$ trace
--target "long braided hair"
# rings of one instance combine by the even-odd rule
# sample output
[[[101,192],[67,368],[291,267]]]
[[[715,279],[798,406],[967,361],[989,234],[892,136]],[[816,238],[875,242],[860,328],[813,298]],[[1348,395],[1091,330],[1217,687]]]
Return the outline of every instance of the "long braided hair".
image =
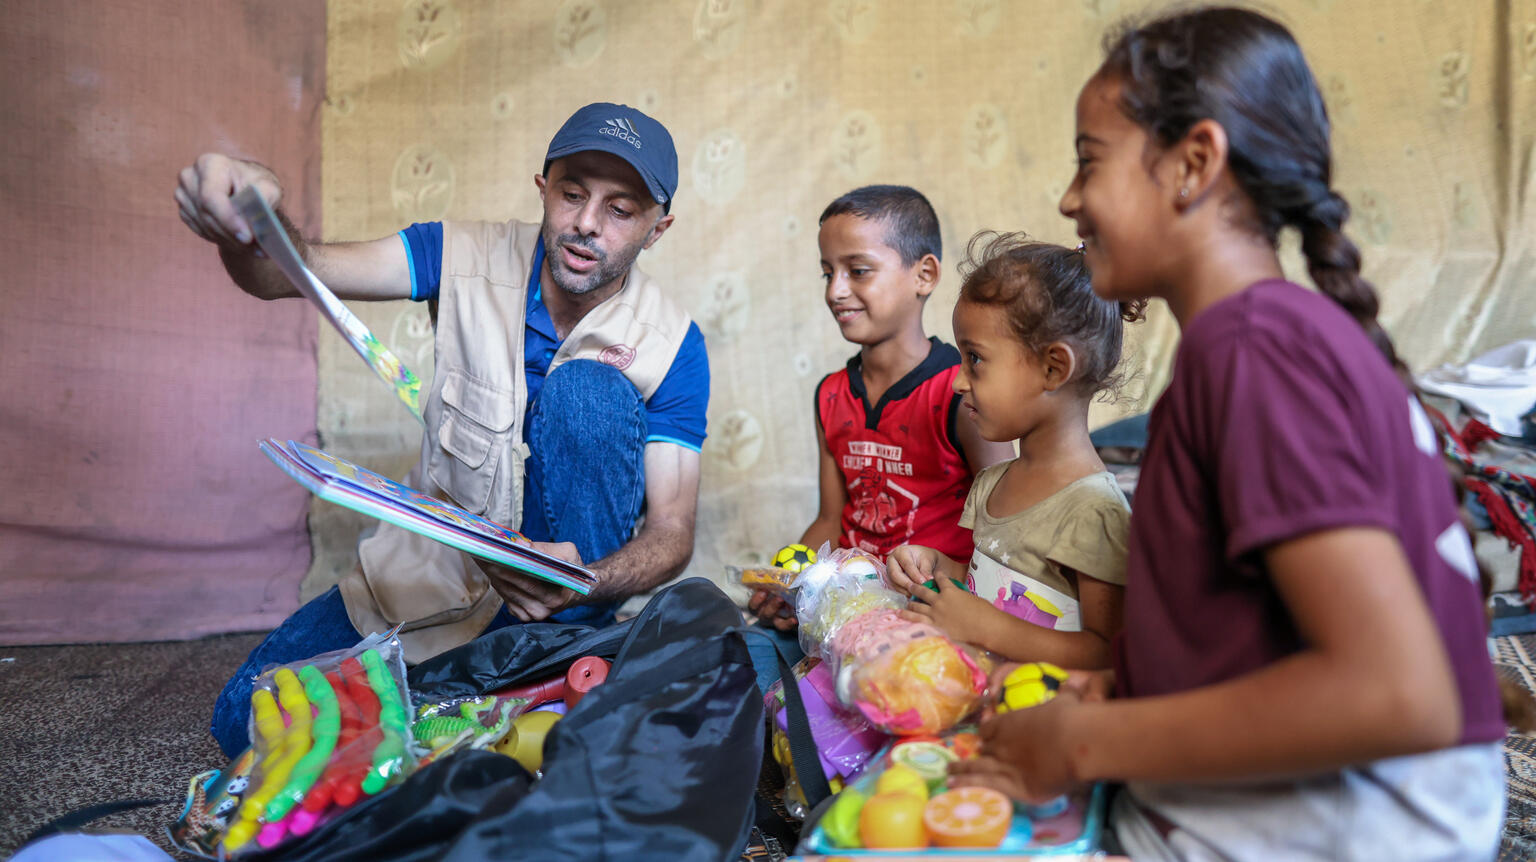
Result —
[[[1361,276],[1361,252],[1342,230],[1350,215],[1349,203],[1332,188],[1331,126],[1322,94],[1295,38],[1283,25],[1255,11],[1227,7],[1208,7],[1178,12],[1141,23],[1131,22],[1105,38],[1106,58],[1097,75],[1119,82],[1121,110],[1164,147],[1178,143],[1198,121],[1209,119],[1221,124],[1229,139],[1228,166],[1253,205],[1255,229],[1278,248],[1280,231],[1287,226],[1298,229],[1309,274],[1315,285],[1353,317],[1411,390],[1416,391],[1411,375],[1377,318],[1380,302],[1374,287]],[[1528,691],[1500,676],[1500,685],[1506,720],[1521,730],[1536,730],[1536,705]],[[1461,500],[1460,476],[1452,472],[1453,486]],[[1485,569],[1482,573],[1485,596],[1491,582]]]

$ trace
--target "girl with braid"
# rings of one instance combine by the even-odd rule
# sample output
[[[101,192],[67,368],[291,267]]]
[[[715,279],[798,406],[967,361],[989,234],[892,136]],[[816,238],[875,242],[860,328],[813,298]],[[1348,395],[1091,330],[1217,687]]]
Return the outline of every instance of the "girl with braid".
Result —
[[[1165,16],[1111,37],[1104,64],[1083,88],[1076,107],[1078,171],[1059,204],[1082,238],[1095,292],[1110,301],[1163,297],[1183,330],[1171,382],[1154,409],[1129,534],[1123,634],[1112,644],[1112,671],[1073,671],[1060,696],[1038,708],[1011,711],[983,722],[984,757],[953,767],[951,783],[990,785],[1025,800],[1046,800],[1087,781],[1124,782],[1110,815],[1123,849],[1136,859],[1491,859],[1498,848],[1504,802],[1501,701],[1487,647],[1478,571],[1430,422],[1409,388],[1377,315],[1377,295],[1360,274],[1360,253],[1342,231],[1350,207],[1331,187],[1330,126],[1319,88],[1294,38],[1282,25],[1249,10],[1208,8]],[[1285,228],[1297,230],[1315,292],[1286,280],[1276,251]]]

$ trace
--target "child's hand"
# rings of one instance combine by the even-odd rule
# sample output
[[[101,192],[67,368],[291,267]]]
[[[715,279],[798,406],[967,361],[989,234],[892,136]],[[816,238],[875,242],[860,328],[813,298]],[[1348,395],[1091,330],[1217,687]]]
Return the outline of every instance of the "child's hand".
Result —
[[[892,588],[906,593],[910,596],[917,596],[924,583],[937,577],[940,562],[938,550],[923,546],[908,544],[903,544],[892,551],[887,557],[887,580]]]
[[[988,635],[999,615],[1006,617],[1006,613],[996,608],[985,600],[954,584],[949,578],[941,577],[936,580],[938,591],[919,585],[913,588],[911,595],[914,600],[900,613],[904,619],[931,624],[953,638],[990,649],[992,640]]]
[[[780,631],[790,631],[797,627],[798,623],[793,607],[783,598],[764,589],[756,589],[749,599],[748,609],[755,613],[762,622],[771,624]]]
[[[988,786],[1028,803],[1043,803],[1073,789],[1078,783],[1072,773],[1064,731],[1082,702],[1075,692],[1064,689],[1053,700],[1039,706],[1011,711],[985,720],[980,726],[982,749],[980,757],[950,764],[950,786]]]
[[[1097,670],[1069,670],[1067,678],[1061,685],[1060,691],[1074,693],[1084,702],[1088,703],[1105,701],[1113,697],[1115,682],[1115,672],[1110,669],[1099,669]]]

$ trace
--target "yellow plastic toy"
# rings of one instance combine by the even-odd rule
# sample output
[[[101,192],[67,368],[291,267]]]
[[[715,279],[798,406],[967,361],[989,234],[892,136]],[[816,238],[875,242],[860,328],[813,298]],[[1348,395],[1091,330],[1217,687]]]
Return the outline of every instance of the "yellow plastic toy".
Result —
[[[516,719],[504,738],[494,746],[494,750],[513,758],[531,773],[536,773],[542,766],[544,745],[548,732],[562,717],[553,711],[538,711],[523,714]]]
[[[995,710],[1000,713],[1037,706],[1054,698],[1068,675],[1063,669],[1046,662],[1037,662],[1020,665],[1006,676],[1003,684],[1002,695]]]
[[[313,718],[310,703],[296,674],[286,667],[276,670],[273,680],[278,692],[278,698],[291,723],[284,730],[269,691],[261,688],[253,692],[253,707],[259,736],[270,744],[276,736],[280,738],[259,767],[262,773],[259,787],[241,803],[238,818],[226,834],[223,846],[226,851],[234,852],[254,838],[259,829],[262,815],[267,805],[286,783],[294,766],[308,751],[312,743],[310,731]]]

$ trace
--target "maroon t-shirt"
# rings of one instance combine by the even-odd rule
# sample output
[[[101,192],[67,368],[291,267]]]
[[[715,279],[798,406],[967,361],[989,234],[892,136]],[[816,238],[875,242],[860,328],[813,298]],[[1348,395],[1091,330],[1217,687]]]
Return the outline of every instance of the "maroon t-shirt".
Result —
[[[1300,637],[1263,566],[1262,549],[1322,529],[1365,526],[1391,530],[1402,544],[1440,630],[1461,692],[1464,743],[1498,740],[1504,732],[1496,683],[1487,650],[1482,604],[1469,538],[1458,520],[1453,493],[1428,419],[1357,323],[1329,298],[1286,281],[1263,281],[1206,309],[1190,323],[1177,353],[1172,381],[1154,408],[1131,519],[1124,631],[1114,646],[1121,694],[1150,697],[1216,683],[1261,668],[1301,648]]]

